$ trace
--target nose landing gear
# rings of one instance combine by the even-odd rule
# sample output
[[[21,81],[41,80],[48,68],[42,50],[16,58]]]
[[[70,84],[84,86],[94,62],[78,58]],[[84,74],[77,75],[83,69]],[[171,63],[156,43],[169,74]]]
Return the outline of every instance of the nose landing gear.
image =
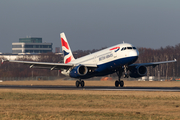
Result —
[[[116,72],[118,76],[118,80],[115,81],[115,87],[119,87],[119,84],[121,88],[122,87],[124,86],[124,81],[121,81],[120,79],[122,75],[122,71],[118,71]]]

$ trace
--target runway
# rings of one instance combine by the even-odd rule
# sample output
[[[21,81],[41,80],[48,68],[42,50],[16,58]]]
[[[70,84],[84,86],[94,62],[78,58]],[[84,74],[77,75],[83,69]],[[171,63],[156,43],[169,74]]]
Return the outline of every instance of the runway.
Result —
[[[124,88],[118,87],[102,86],[86,86],[83,88],[79,87],[79,88],[74,87],[76,86],[67,86],[51,85],[0,85],[0,89],[39,89],[43,90],[41,89],[50,90],[83,90],[100,91],[156,91],[173,92],[180,92],[180,87],[128,87],[130,86],[126,87],[122,87]]]

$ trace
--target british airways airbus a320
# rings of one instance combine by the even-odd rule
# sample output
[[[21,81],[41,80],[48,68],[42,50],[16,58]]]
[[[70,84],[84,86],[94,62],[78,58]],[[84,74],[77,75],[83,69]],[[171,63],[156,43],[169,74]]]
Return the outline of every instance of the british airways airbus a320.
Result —
[[[169,61],[156,62],[148,63],[143,63],[133,64],[138,58],[139,53],[137,49],[132,45],[128,43],[117,44],[117,45],[110,47],[105,49],[85,56],[77,59],[74,58],[67,40],[65,35],[66,34],[62,33],[60,35],[62,47],[62,49],[64,56],[64,63],[55,63],[41,62],[21,61],[7,60],[5,61],[20,63],[26,64],[30,66],[30,68],[43,68],[53,70],[61,70],[61,73],[65,75],[70,77],[80,79],[76,81],[76,87],[80,87],[78,86],[84,87],[85,83],[82,79],[85,79],[90,78],[96,76],[103,76],[114,73],[116,72],[118,77],[118,81],[115,81],[115,85],[116,87],[120,86],[122,87],[124,86],[124,82],[120,79],[122,75],[125,77],[129,77],[136,78],[144,76],[146,76],[147,70],[146,66],[154,66],[165,63],[176,62],[176,59]]]

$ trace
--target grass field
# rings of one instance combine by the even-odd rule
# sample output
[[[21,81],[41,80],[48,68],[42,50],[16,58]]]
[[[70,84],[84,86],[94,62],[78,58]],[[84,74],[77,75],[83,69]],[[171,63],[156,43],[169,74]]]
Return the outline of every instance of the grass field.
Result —
[[[0,89],[0,119],[4,120],[17,119],[28,119],[39,120],[60,119],[75,120],[94,119],[101,120],[108,119],[106,120],[113,119],[136,120],[142,119],[143,120],[152,120],[156,119],[159,120],[180,119],[180,96],[179,92],[154,92],[132,91],[97,91],[75,90],[44,90],[10,89]],[[1,84],[6,84],[11,85],[15,84],[26,85],[74,85],[75,81],[66,81],[59,80],[55,81],[28,81],[4,82],[0,83]],[[180,82],[149,82],[125,81],[125,86],[154,86],[179,87]],[[91,85],[106,86],[114,86],[114,81],[86,81],[86,85],[91,86]]]

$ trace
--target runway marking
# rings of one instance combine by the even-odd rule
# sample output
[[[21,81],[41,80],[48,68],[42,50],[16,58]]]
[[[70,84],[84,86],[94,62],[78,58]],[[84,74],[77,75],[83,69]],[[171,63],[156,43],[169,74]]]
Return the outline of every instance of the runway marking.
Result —
[[[167,92],[180,92],[180,90],[176,90],[166,89],[85,89],[87,90],[91,90],[94,91],[92,90],[99,91],[150,91],[157,92],[155,91],[160,92],[158,91]]]
[[[55,90],[83,90],[100,91],[150,91],[154,92],[158,91],[165,92],[180,92],[180,87],[125,87],[121,88],[121,87],[103,86],[86,86],[83,88],[80,87],[78,88],[74,86],[63,86],[47,85],[32,85],[34,86],[30,85],[0,85],[0,89],[38,89]]]

